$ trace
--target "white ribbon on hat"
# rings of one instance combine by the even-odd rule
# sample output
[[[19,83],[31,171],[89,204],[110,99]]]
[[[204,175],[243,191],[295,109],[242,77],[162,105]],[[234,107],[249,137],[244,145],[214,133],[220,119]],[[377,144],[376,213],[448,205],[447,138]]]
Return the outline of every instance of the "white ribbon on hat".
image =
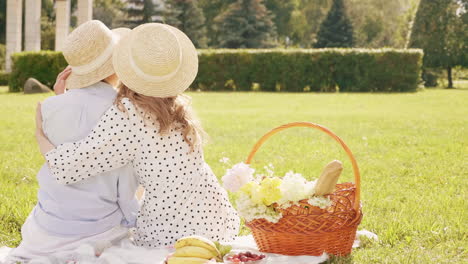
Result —
[[[154,82],[162,82],[167,81],[171,79],[178,73],[182,66],[183,56],[183,55],[180,43],[178,38],[176,34],[174,34],[171,29],[167,30],[174,36],[177,42],[177,44],[179,48],[179,63],[176,69],[172,71],[172,72],[165,75],[160,76],[150,75],[142,71],[138,66],[134,60],[132,54],[131,49],[131,45],[129,45],[129,58],[130,66],[135,72],[139,77],[147,81]]]
[[[72,72],[79,75],[83,75],[88,74],[96,70],[100,67],[112,56],[114,47],[117,43],[119,38],[114,35],[113,35],[109,44],[103,52],[96,58],[92,61],[86,64],[78,66],[71,66],[72,70]]]

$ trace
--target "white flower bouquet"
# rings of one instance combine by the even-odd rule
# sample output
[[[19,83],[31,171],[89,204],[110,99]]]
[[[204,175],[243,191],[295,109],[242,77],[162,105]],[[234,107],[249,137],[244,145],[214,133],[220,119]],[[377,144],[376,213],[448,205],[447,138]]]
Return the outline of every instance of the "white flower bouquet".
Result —
[[[224,187],[231,192],[236,193],[237,197],[236,204],[239,214],[248,222],[258,219],[265,219],[272,223],[277,223],[282,217],[282,213],[277,208],[286,209],[294,205],[297,205],[299,201],[308,199],[308,203],[312,206],[316,206],[323,209],[331,205],[331,201],[328,197],[315,195],[315,189],[317,181],[307,181],[301,174],[290,171],[281,178],[275,175],[274,168],[272,164],[265,166],[266,174],[255,174],[255,170],[245,163],[238,163],[228,169],[222,179]],[[227,162],[228,158],[223,158],[222,161]]]

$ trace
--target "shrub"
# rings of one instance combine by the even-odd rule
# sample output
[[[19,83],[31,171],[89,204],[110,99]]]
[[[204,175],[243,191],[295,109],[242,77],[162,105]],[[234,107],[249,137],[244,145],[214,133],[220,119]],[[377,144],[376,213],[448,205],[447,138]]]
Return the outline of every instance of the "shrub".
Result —
[[[65,68],[67,64],[61,52],[47,51],[42,51],[38,52],[26,52],[14,53],[12,56],[12,71],[10,75],[9,88],[9,92],[18,92],[23,91],[23,86],[27,79],[31,77],[35,78],[47,86],[52,87],[55,82],[57,75]]]
[[[9,77],[9,73],[8,73],[1,71],[0,72],[0,86],[3,86],[8,85]]]
[[[423,54],[421,50],[406,50],[384,49],[375,50],[363,49],[321,49],[299,50],[219,50],[203,50],[199,51],[200,66],[198,76],[193,86],[200,89],[213,91],[226,90],[226,80],[235,85],[238,90],[251,91],[252,84],[256,82],[262,91],[285,91],[292,92],[315,91],[368,92],[392,92],[415,91],[419,83],[422,58]]]
[[[278,49],[268,50],[199,50],[199,57],[200,68],[197,78],[192,86],[196,89],[211,91],[234,90],[246,91],[259,90],[263,91],[308,92],[333,92],[338,90],[342,92],[396,92],[415,91],[420,80],[420,74],[423,54],[421,50],[369,49],[332,49],[282,50]],[[50,87],[54,84],[57,74],[66,66],[66,62],[60,52],[43,51],[39,52],[27,52],[12,54],[13,70],[10,77],[10,91],[21,91],[24,83],[29,77],[33,77]]]
[[[4,70],[5,68],[5,64],[6,50],[5,45],[4,45],[0,43],[0,70]]]
[[[441,76],[441,72],[436,69],[426,68],[422,70],[422,78],[425,87],[437,87],[438,85],[438,80]]]

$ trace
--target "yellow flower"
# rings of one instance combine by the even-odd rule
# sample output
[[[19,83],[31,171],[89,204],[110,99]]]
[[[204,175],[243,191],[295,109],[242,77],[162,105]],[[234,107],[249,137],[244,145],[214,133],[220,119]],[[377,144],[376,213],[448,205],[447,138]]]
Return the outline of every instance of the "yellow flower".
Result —
[[[282,196],[280,188],[282,181],[281,179],[274,177],[276,178],[266,178],[261,182],[260,193],[260,194],[263,198],[263,203],[268,206],[278,201],[282,198]]]
[[[260,194],[260,186],[258,183],[251,181],[242,186],[240,190],[250,197],[253,203],[258,204],[262,204],[262,198]]]

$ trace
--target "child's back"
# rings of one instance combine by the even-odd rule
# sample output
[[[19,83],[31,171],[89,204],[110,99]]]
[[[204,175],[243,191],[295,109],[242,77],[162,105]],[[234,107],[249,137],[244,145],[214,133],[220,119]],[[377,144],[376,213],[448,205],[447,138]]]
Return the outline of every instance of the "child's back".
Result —
[[[37,223],[48,232],[58,235],[70,235],[87,236],[101,233],[121,224],[128,226],[134,226],[138,207],[134,194],[137,187],[137,183],[130,166],[126,166],[107,173],[103,173],[101,177],[94,177],[74,185],[64,185],[58,184],[46,164],[41,169],[37,177],[39,182],[38,203],[34,211],[34,217]],[[53,144],[57,146],[64,143],[76,141],[86,137],[98,122],[103,114],[113,103],[116,93],[112,87],[103,81],[86,88],[71,90],[65,94],[48,98],[42,105],[44,131]],[[83,153],[83,155],[92,155],[92,153]]]
[[[22,227],[22,241],[19,247],[13,250],[7,259],[7,263],[22,262],[59,251],[72,250],[84,243],[91,243],[97,241],[105,241],[120,240],[128,235],[127,227],[135,226],[138,204],[134,197],[135,191],[138,185],[131,166],[125,166],[109,172],[104,173],[73,185],[62,185],[58,183],[50,171],[48,165],[44,164],[37,175],[39,186],[37,204]],[[85,88],[71,90],[65,94],[48,98],[42,105],[43,123],[43,128],[53,144],[57,146],[64,143],[76,141],[84,138],[96,125],[105,111],[113,104],[116,94],[112,87],[104,82],[100,82]],[[93,153],[83,153],[83,155],[90,155]],[[74,177],[73,173],[69,173],[70,177]]]

